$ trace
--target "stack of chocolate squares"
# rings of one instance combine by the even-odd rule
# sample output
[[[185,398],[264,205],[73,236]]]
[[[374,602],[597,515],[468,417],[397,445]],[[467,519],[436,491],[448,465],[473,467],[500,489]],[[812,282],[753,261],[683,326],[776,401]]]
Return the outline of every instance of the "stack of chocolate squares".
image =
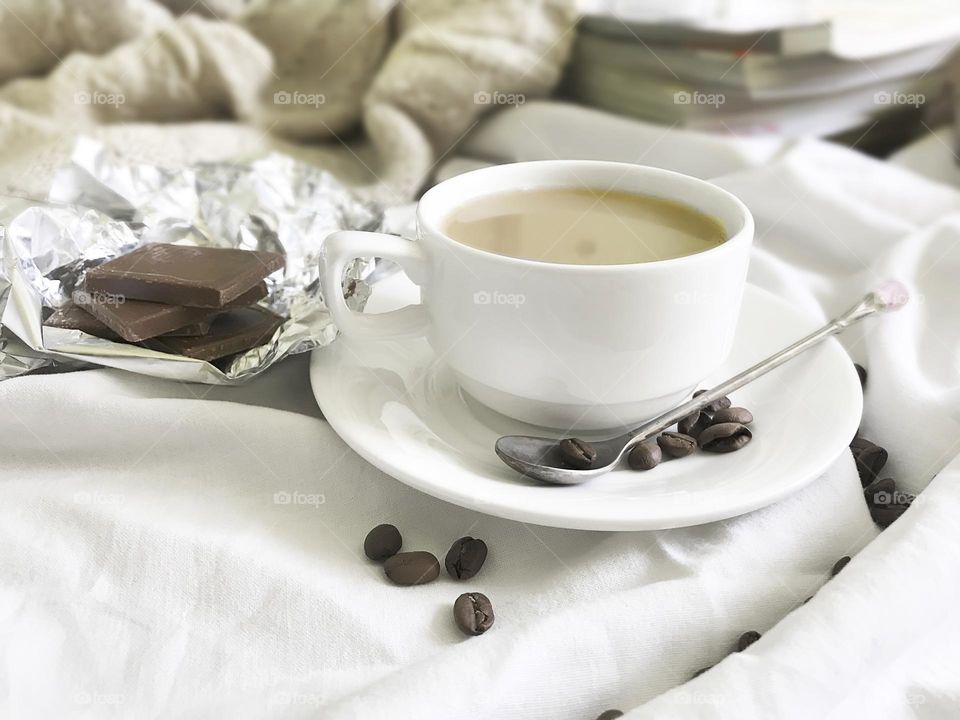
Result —
[[[195,247],[165,244],[149,244],[88,271],[83,286],[74,293],[72,300],[52,314],[43,324],[53,327],[78,330],[103,339],[136,343],[151,349],[206,361],[213,361],[260,346],[270,340],[284,319],[256,304],[268,294],[264,278],[284,266],[284,258],[276,253],[223,248]]]

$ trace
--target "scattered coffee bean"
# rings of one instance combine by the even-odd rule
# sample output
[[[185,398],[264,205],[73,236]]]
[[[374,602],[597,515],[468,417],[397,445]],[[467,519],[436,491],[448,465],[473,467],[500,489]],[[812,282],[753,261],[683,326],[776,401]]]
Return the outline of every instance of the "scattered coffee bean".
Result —
[[[415,551],[396,554],[388,558],[384,564],[385,573],[389,580],[398,585],[405,586],[419,585],[431,582],[440,575],[440,563],[433,554],[423,551]]]
[[[891,478],[878,478],[868,484],[864,490],[864,497],[869,507],[890,505],[894,500],[896,492],[895,481]]]
[[[753,422],[754,418],[751,412],[745,408],[739,407],[732,407],[717,411],[712,418],[712,425],[727,423],[737,423],[743,425],[747,425]]]
[[[860,439],[857,445],[860,449],[853,451],[859,476],[864,487],[875,480],[887,462],[888,454],[885,449],[868,441]]]
[[[751,645],[761,638],[761,633],[751,630],[743,633],[739,638],[737,642],[737,652],[741,652],[747,649]]]
[[[563,461],[568,465],[576,469],[589,469],[596,458],[596,450],[588,443],[577,438],[567,438],[559,442],[559,448]]]
[[[843,556],[836,562],[832,568],[830,573],[831,577],[835,577],[851,560],[851,556]]]
[[[630,450],[627,458],[629,467],[638,471],[649,470],[657,466],[662,461],[662,451],[659,445],[655,443],[646,442],[642,442]]]
[[[381,524],[370,531],[367,535],[364,542],[364,552],[370,560],[381,561],[396,554],[402,546],[402,538],[400,532],[393,524]]]
[[[728,397],[724,396],[715,400],[703,408],[709,412],[713,412],[730,407],[732,403]],[[699,390],[693,393],[693,397],[696,397],[708,391],[704,390]]]
[[[693,438],[697,438],[702,431],[712,423],[710,414],[701,410],[690,414],[678,422],[678,431]]]
[[[453,612],[455,621],[460,630],[468,635],[480,635],[487,631],[494,623],[494,612],[489,599],[483,593],[464,593],[457,598],[454,604]]]
[[[700,435],[699,444],[702,449],[709,452],[722,453],[732,452],[740,449],[750,442],[753,434],[748,428],[738,423],[731,422],[713,425],[708,428]]]
[[[459,580],[472,578],[479,572],[485,561],[488,550],[484,541],[467,536],[459,539],[454,542],[445,557],[445,568],[451,577]]]
[[[853,363],[859,377],[860,383],[863,390],[867,382],[868,372],[861,364]]]
[[[657,438],[657,442],[663,453],[673,458],[678,458],[687,456],[694,452],[697,442],[694,438],[682,433],[669,431],[663,433]]]
[[[891,505],[872,507],[870,511],[871,516],[875,523],[883,529],[888,527],[909,509],[909,504],[891,504]]]
[[[615,720],[623,716],[625,714],[623,712],[617,709],[610,709],[605,711],[598,716],[596,720]]]
[[[706,672],[711,669],[712,669],[713,666],[709,666],[702,668],[697,671],[692,675],[692,679],[698,677]]]

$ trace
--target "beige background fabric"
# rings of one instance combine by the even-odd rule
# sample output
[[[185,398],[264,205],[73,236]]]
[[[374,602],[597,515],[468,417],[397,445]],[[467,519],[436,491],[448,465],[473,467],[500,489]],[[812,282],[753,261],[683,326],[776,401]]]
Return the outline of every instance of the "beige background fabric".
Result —
[[[139,160],[170,165],[199,160],[245,159],[277,149],[330,168],[349,181],[362,184],[367,195],[391,204],[409,200],[436,164],[492,106],[475,102],[475,92],[518,94],[531,98],[547,94],[557,81],[573,37],[573,0],[403,0],[281,0],[198,2],[182,15],[186,0],[161,3],[148,0],[6,0],[0,14],[0,145],[0,186],[43,197],[53,170],[64,162],[77,134],[88,134]]]

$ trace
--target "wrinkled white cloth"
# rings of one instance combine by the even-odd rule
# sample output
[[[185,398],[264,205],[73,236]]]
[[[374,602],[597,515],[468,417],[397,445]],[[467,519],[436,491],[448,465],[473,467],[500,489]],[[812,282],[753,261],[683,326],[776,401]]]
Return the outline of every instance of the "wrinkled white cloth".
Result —
[[[635,717],[678,718],[953,717],[958,703],[958,469],[941,473],[907,514],[879,537],[867,513],[849,454],[798,495],[750,515],[697,528],[650,533],[590,533],[528,526],[456,508],[407,488],[364,463],[333,434],[314,404],[302,355],[240,389],[185,385],[106,370],[16,378],[0,385],[0,718],[539,718],[587,720],[615,706]],[[0,10],[0,185],[39,196],[82,132],[141,161],[166,163],[253,157],[275,148],[326,165],[381,199],[405,198],[488,109],[474,93],[541,95],[556,81],[570,40],[571,2],[407,0],[257,0],[166,0],[6,0]],[[758,243],[750,278],[820,318],[840,309],[878,278],[894,272],[913,287],[918,302],[872,329],[844,338],[852,355],[871,369],[864,432],[891,450],[890,472],[905,489],[921,490],[959,449],[957,275],[960,258],[960,194],[955,190],[823,143],[759,143],[725,140],[530,104],[496,118],[467,143],[503,160],[532,156],[596,157],[650,163],[712,178],[742,196],[758,218]],[[491,558],[469,587],[490,595],[498,621],[486,636],[465,640],[451,623],[451,602],[466,587],[445,579],[421,588],[393,588],[360,551],[365,532],[383,520],[400,526],[407,546],[442,554],[453,539],[469,533],[489,541]],[[766,633],[759,642],[688,684],[695,670],[721,661],[746,628]],[[857,554],[852,563],[804,606],[843,554]]]
[[[787,298],[816,320],[842,309],[879,279],[894,275],[912,287],[915,300],[908,308],[842,337],[852,356],[870,369],[863,434],[890,449],[889,473],[904,489],[924,491],[906,515],[881,534],[870,520],[849,453],[803,491],[767,509],[703,527],[644,533],[594,533],[530,526],[457,508],[407,488],[364,462],[334,436],[312,401],[305,357],[292,358],[245,388],[184,385],[107,370],[18,378],[0,384],[0,659],[0,715],[13,718],[158,717],[313,718],[529,718],[591,720],[607,708],[618,707],[632,718],[950,718],[960,706],[960,625],[954,611],[960,598],[960,464],[940,473],[960,449],[960,327],[956,320],[960,258],[960,191],[820,141],[801,142],[759,157],[750,153],[717,181],[743,198],[755,215],[759,232],[749,280]],[[406,547],[443,554],[453,539],[468,534],[486,539],[492,551],[483,572],[466,585],[444,579],[419,588],[394,588],[362,554],[363,535],[381,521],[400,526]],[[732,141],[637,125],[628,160],[656,141],[659,164],[712,166]],[[495,605],[497,624],[483,637],[466,639],[453,626],[450,604],[465,588],[487,593]],[[750,628],[765,635],[744,653],[729,655],[739,635]],[[837,578],[827,581],[831,565],[845,553],[855,557]],[[689,683],[696,669],[718,665]],[[589,124],[570,129],[591,138]],[[547,139],[542,152],[561,154]]]

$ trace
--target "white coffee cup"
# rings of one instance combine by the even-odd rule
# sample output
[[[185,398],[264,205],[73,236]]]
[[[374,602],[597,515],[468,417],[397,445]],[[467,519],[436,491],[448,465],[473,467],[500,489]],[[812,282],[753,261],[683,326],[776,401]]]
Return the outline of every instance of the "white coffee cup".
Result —
[[[341,231],[326,238],[321,259],[321,284],[332,318],[345,336],[380,338],[405,333],[425,333],[438,358],[453,370],[464,392],[502,414],[537,425],[571,431],[630,427],[678,403],[723,362],[731,348],[746,278],[755,222],[745,205],[731,194],[703,180],[655,168],[614,162],[557,160],[500,165],[469,172],[444,181],[424,194],[417,208],[418,243],[380,233]],[[443,220],[460,206],[488,194],[558,187],[585,187],[601,191],[618,190],[678,201],[717,219],[726,231],[727,241],[703,252],[660,261],[619,265],[572,265],[521,259],[492,253],[459,243],[442,233]],[[343,300],[342,279],[345,266],[355,258],[373,256],[397,262],[421,289],[421,304],[378,315],[353,314]]]

